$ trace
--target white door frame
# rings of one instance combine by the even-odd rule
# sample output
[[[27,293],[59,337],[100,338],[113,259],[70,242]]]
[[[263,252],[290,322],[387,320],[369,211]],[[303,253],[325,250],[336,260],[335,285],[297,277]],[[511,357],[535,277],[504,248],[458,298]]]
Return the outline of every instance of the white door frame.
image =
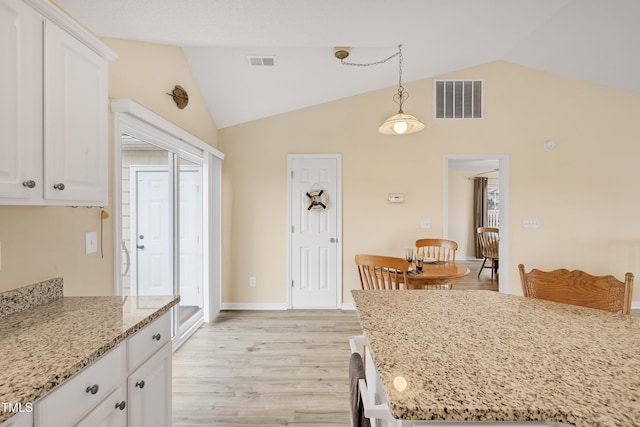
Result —
[[[500,206],[499,218],[500,224],[500,238],[499,251],[500,273],[498,279],[498,288],[500,293],[509,293],[510,289],[509,270],[510,272],[509,249],[510,199],[509,176],[510,172],[509,165],[509,155],[505,154],[456,154],[452,155],[445,155],[444,162],[444,237],[448,239],[449,227],[448,215],[449,211],[449,166],[451,160],[499,160],[499,166]]]
[[[287,205],[287,257],[288,269],[286,287],[287,285],[287,305],[288,309],[292,309],[292,289],[291,284],[293,279],[292,274],[292,235],[291,231],[292,225],[291,211],[292,195],[292,183],[291,176],[294,159],[334,159],[336,162],[336,185],[337,193],[334,199],[336,208],[336,297],[335,308],[342,309],[343,305],[342,266],[343,262],[342,257],[342,164],[342,154],[288,154],[287,187],[288,202]]]

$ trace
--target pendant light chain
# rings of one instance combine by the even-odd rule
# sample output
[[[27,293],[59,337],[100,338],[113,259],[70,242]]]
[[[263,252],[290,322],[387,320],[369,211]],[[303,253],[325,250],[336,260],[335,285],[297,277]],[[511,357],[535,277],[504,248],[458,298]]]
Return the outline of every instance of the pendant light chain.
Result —
[[[340,60],[342,65],[365,67],[367,67],[377,65],[385,63],[394,58],[397,56],[402,56],[401,49],[402,45],[399,45],[398,48],[399,50],[397,52],[386,58],[381,60],[369,63],[359,63],[347,62],[342,59]]]
[[[404,113],[402,108],[403,104],[409,97],[409,93],[405,91],[402,85],[403,61],[402,44],[399,44],[397,52],[386,58],[378,61],[367,63],[356,63],[343,61],[348,55],[348,48],[334,48],[341,49],[334,52],[335,56],[340,59],[342,65],[366,67],[382,64],[387,62],[395,57],[399,57],[399,71],[398,90],[393,96],[393,100],[399,107],[398,113],[388,118],[378,129],[378,132],[389,135],[398,135],[409,134],[421,131],[425,125],[415,117],[411,115]]]

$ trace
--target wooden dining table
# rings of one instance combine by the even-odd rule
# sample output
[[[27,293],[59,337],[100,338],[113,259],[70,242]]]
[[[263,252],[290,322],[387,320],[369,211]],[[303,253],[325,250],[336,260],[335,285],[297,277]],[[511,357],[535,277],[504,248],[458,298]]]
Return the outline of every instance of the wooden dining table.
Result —
[[[407,275],[407,280],[406,289],[425,289],[429,286],[449,284],[449,287],[453,287],[453,284],[463,281],[470,271],[466,266],[460,265],[453,262],[425,262],[422,267],[422,271],[411,270]]]

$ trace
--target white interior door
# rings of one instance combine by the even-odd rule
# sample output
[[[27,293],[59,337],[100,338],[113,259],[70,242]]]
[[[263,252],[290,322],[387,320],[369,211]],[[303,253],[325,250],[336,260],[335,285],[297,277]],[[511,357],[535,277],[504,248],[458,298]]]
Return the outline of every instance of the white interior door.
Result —
[[[299,156],[290,156],[289,162],[290,174],[290,222],[291,226],[290,257],[291,293],[290,304],[292,308],[337,308],[341,297],[341,273],[339,267],[340,242],[339,229],[340,196],[339,191],[339,156],[324,157],[314,156],[303,157]],[[322,192],[317,202],[323,204],[310,207],[311,196],[318,194]]]
[[[131,241],[133,246],[132,261],[132,282],[131,287],[133,295],[173,295],[173,273],[172,240],[171,199],[169,176],[168,170],[137,170],[132,168],[132,182],[135,186],[135,197],[133,201],[132,214]]]

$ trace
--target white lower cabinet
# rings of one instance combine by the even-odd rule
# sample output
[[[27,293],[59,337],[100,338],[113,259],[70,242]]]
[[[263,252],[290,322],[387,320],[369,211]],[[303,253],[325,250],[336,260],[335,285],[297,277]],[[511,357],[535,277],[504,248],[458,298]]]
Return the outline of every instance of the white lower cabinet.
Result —
[[[170,320],[171,313],[167,312],[110,351],[35,403],[33,410],[33,420],[20,418],[21,414],[11,417],[6,427],[63,427],[67,426],[88,427],[171,427],[172,355]]]
[[[126,344],[122,343],[107,353],[35,403],[34,412],[35,427],[58,426],[71,426],[75,425],[115,390],[122,385],[125,373]]]
[[[171,427],[171,386],[172,378],[171,373],[172,359],[171,361],[172,352],[171,343],[167,343],[127,378],[127,388],[129,404],[128,415],[129,426],[142,427]]]

